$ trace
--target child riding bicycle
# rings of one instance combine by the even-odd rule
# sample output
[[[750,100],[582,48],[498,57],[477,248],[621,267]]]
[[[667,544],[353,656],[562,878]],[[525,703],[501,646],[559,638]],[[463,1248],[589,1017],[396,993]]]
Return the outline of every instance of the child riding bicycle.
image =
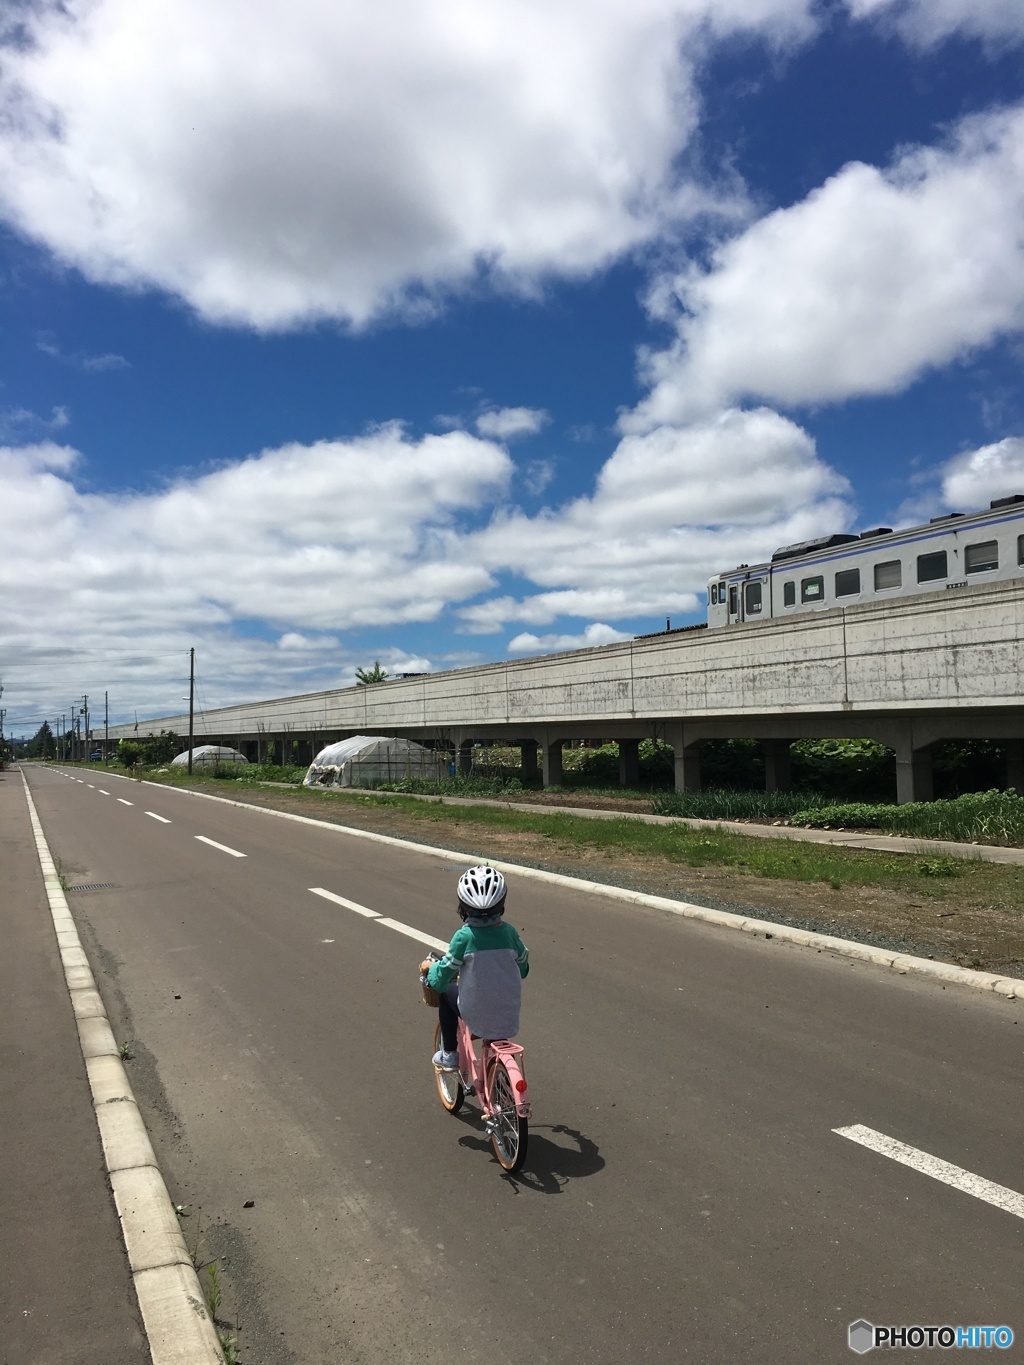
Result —
[[[509,1039],[519,1033],[521,982],[529,972],[529,952],[515,928],[503,919],[507,888],[502,872],[485,865],[469,868],[458,881],[458,912],[464,923],[452,938],[447,952],[441,960],[425,959],[419,966],[426,983],[440,994],[439,1011],[442,1046],[433,1056],[434,1067],[447,1071],[458,1069],[458,1019],[462,1016],[473,1034],[484,1039]]]

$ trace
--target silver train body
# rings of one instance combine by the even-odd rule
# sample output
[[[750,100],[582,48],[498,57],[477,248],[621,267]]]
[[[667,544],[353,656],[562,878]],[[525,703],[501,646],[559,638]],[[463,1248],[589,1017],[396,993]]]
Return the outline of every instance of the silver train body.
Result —
[[[708,581],[708,626],[718,627],[855,604],[882,603],[889,599],[990,581],[1024,577],[1024,494],[994,500],[988,510],[967,514],[953,513],[932,519],[927,525],[896,531],[882,526],[857,535],[839,534],[780,548],[766,564],[741,565]]]

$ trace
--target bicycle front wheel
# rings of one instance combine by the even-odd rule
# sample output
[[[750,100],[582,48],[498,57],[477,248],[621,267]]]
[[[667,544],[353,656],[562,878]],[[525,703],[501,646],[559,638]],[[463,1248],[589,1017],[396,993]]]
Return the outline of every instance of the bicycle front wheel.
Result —
[[[462,1107],[464,1100],[464,1090],[459,1071],[441,1071],[435,1067],[435,1081],[442,1104],[449,1113],[457,1113]],[[442,1043],[440,1023],[435,1027],[434,1044],[435,1052],[441,1049]]]
[[[519,1170],[525,1158],[528,1144],[528,1120],[517,1113],[516,1104],[516,1093],[509,1073],[503,1061],[496,1060],[490,1065],[488,1089],[492,1106],[492,1112],[489,1124],[491,1142],[497,1160],[505,1171],[514,1172]]]

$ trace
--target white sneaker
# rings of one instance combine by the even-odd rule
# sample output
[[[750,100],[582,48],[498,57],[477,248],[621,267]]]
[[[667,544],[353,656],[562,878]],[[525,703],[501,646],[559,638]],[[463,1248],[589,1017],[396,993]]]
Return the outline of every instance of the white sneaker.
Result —
[[[459,1065],[458,1050],[448,1052],[442,1049],[434,1054],[432,1060],[434,1066],[440,1070],[447,1071],[455,1071],[459,1069]]]

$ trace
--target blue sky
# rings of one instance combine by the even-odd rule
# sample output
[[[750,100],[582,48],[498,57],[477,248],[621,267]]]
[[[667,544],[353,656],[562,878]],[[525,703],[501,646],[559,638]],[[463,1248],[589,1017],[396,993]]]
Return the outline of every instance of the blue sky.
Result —
[[[69,9],[28,0],[5,29],[0,122],[0,680],[16,732],[109,690],[112,719],[179,710],[189,645],[196,646],[205,705],[350,683],[360,663],[416,672],[607,641],[701,618],[706,577],[797,538],[969,508],[1024,487],[1021,324],[1024,320],[1024,9],[1009,0],[658,0],[436,1],[261,4],[107,0]]]

